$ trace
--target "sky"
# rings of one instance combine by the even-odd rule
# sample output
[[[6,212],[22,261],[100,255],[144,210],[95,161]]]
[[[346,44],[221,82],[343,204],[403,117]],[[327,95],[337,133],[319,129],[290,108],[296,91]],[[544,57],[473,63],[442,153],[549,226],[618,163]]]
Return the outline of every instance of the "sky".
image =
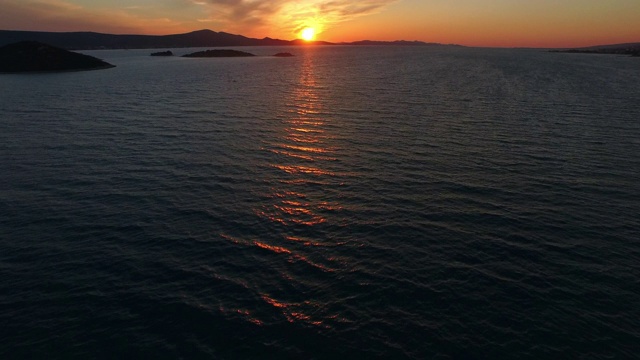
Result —
[[[304,28],[311,27],[315,29],[317,39],[335,42],[363,40],[415,40],[476,46],[499,47],[574,47],[615,43],[640,42],[640,0],[363,0],[357,1],[337,0],[0,0],[0,30],[74,31],[91,31],[121,34],[169,34],[208,29],[259,38],[267,37],[291,40],[299,37]]]

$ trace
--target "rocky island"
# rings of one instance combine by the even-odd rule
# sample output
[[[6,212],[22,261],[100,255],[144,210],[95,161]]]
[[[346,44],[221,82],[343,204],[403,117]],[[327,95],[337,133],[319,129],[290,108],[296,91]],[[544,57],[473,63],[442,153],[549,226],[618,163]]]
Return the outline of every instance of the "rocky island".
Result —
[[[172,51],[168,50],[167,51],[155,52],[150,54],[150,56],[172,56],[174,55]]]
[[[251,57],[256,55],[249,53],[241,51],[225,49],[217,49],[215,50],[211,50],[201,51],[183,55],[183,57],[202,57],[206,58],[219,57]]]
[[[6,73],[37,72],[74,71],[103,69],[115,67],[114,66],[94,57],[69,51],[38,42],[32,41],[23,41],[4,46],[0,48],[0,72]]]

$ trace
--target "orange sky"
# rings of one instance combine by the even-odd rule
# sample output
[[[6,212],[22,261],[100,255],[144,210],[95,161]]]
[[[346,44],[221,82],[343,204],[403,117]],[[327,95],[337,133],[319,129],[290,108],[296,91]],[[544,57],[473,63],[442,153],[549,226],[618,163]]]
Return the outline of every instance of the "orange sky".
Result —
[[[298,38],[302,29],[308,26],[316,28],[317,39],[337,42],[367,39],[380,40],[416,40],[477,46],[524,47],[574,47],[609,43],[640,42],[640,0],[398,0],[198,0],[0,0],[0,28],[6,30],[91,31],[115,33],[165,34],[186,32],[205,28],[261,38],[266,36],[284,39]]]

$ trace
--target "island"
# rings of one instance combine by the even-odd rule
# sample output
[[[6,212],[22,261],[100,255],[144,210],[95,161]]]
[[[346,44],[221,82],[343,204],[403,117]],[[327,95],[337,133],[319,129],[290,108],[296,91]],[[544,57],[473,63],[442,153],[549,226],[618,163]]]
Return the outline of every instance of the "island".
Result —
[[[198,58],[204,58],[225,57],[249,57],[256,56],[253,54],[237,50],[221,49],[211,50],[201,51],[183,55],[183,57]]]
[[[279,57],[293,57],[294,55],[288,52],[279,52],[281,53],[277,53],[274,55],[272,56]]]
[[[150,54],[150,56],[172,56],[174,55],[172,51],[168,50],[167,51],[155,52]]]
[[[0,72],[7,73],[36,72],[47,72],[70,71],[92,70],[105,69],[114,67],[115,66],[94,57],[69,51],[39,42],[33,41],[23,41],[7,45],[0,48]]]

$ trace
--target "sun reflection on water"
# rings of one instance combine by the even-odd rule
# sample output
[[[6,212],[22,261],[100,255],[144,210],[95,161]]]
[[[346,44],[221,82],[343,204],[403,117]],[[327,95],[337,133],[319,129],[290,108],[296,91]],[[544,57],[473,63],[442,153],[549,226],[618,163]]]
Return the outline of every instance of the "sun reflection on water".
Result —
[[[271,195],[275,202],[256,211],[259,215],[266,218],[275,223],[293,226],[305,226],[310,227],[327,222],[326,217],[322,214],[325,210],[340,207],[336,205],[327,206],[327,202],[314,201],[300,191],[291,189],[305,189],[305,185],[322,183],[326,179],[335,176],[334,172],[322,165],[329,161],[336,161],[335,153],[336,149],[326,144],[332,137],[326,132],[327,121],[323,115],[323,103],[319,93],[312,58],[304,56],[299,79],[286,104],[289,110],[285,115],[283,135],[267,149],[277,155],[271,166],[283,173],[278,180],[279,188],[274,188]]]
[[[298,82],[294,85],[286,104],[287,111],[282,116],[283,127],[279,131],[279,135],[267,142],[264,150],[270,152],[270,160],[269,167],[274,170],[274,177],[269,179],[271,186],[267,202],[255,209],[255,213],[262,219],[275,226],[283,235],[278,241],[268,238],[251,241],[251,245],[274,256],[285,257],[294,268],[303,265],[307,272],[314,273],[313,268],[319,274],[327,274],[337,271],[332,266],[336,260],[315,249],[341,245],[329,242],[321,236],[322,227],[332,220],[328,217],[334,212],[341,210],[342,206],[327,196],[329,187],[336,182],[337,175],[330,165],[337,160],[338,149],[331,145],[333,137],[329,121],[324,114],[320,88],[317,82],[311,57],[303,56]],[[329,327],[328,321],[338,316],[322,312],[323,304],[310,300],[284,301],[277,293],[263,288],[259,293],[264,303],[290,323],[302,323],[314,326]],[[279,274],[286,283],[298,283],[297,274],[282,269]]]

